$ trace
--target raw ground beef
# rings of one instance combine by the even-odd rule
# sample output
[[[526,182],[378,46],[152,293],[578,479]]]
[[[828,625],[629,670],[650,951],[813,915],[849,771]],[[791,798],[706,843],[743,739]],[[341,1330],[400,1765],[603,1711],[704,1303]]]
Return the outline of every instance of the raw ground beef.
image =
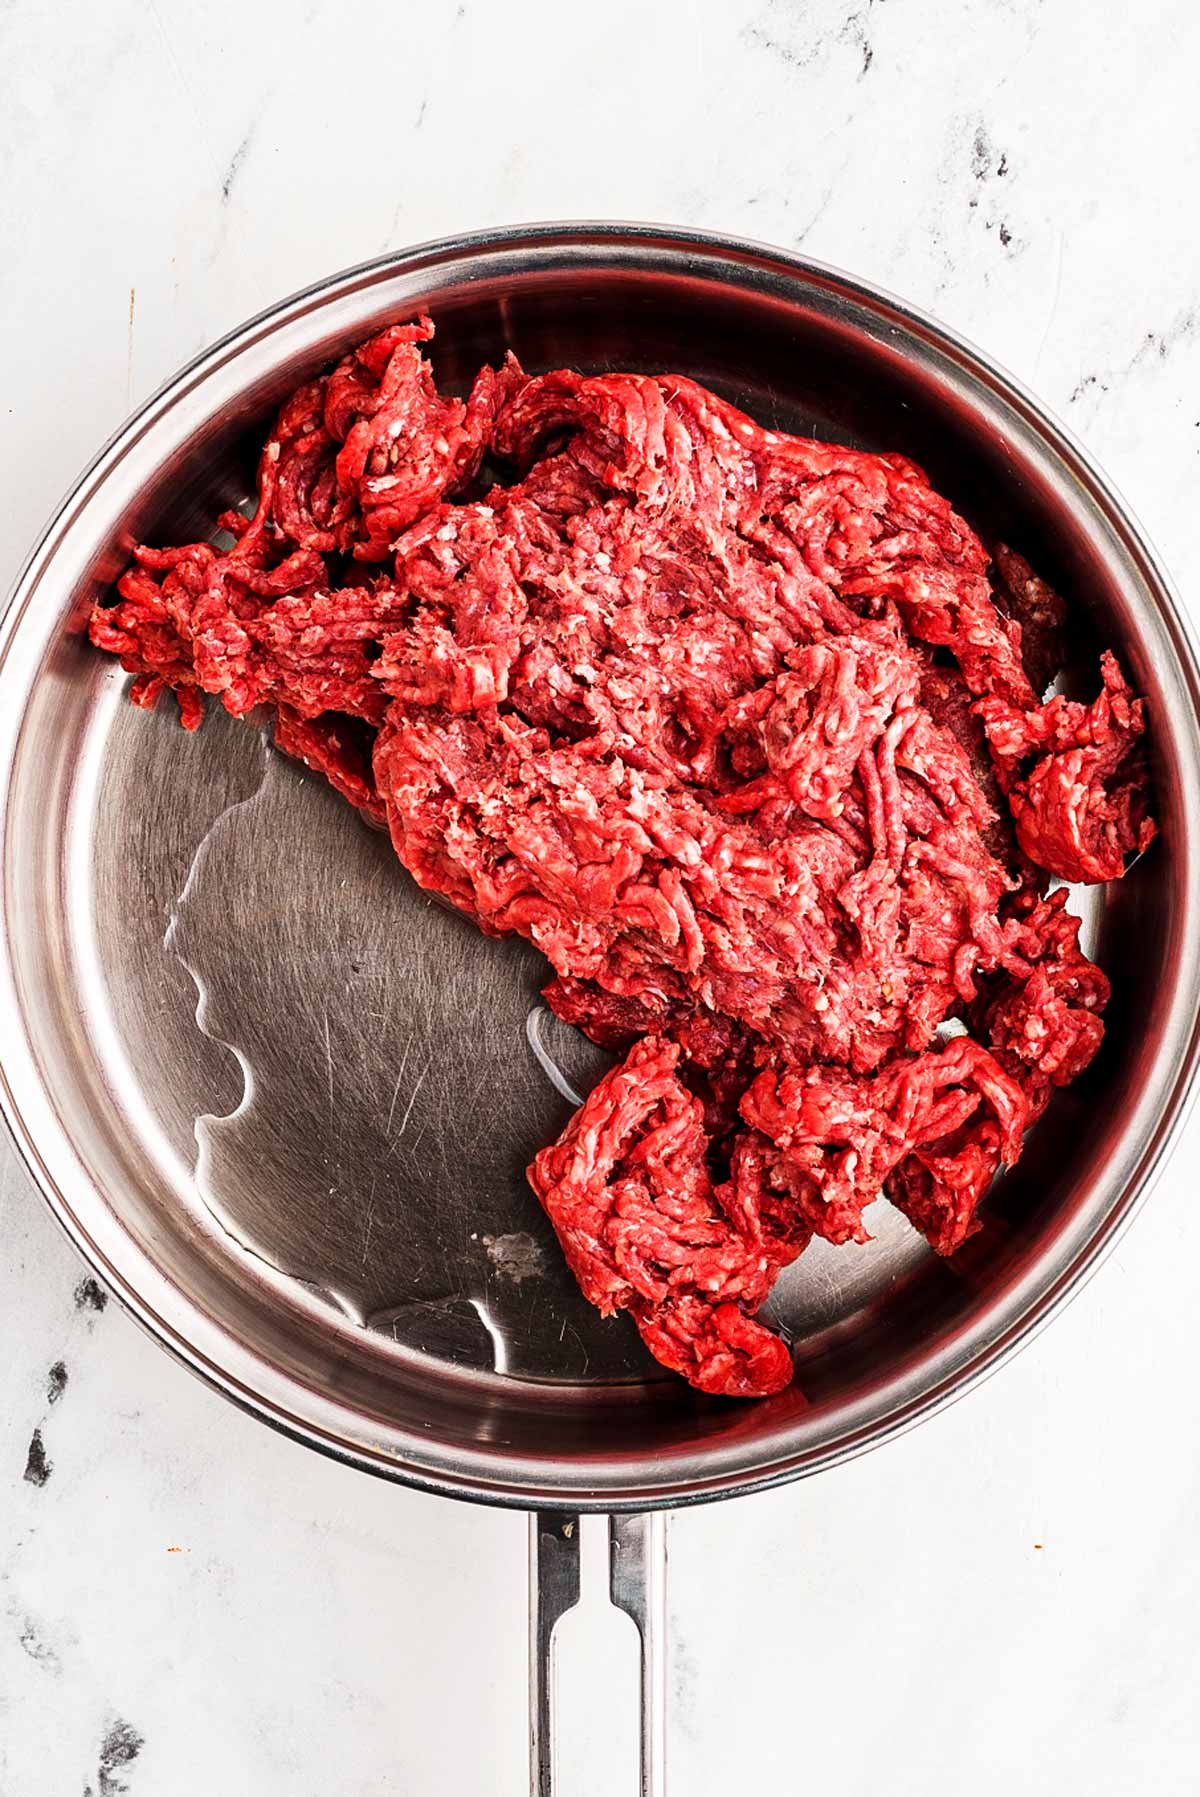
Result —
[[[1063,665],[1064,605],[1012,549],[989,553],[911,461],[771,433],[685,377],[482,369],[465,401],[439,395],[419,346],[433,335],[427,319],[385,330],[287,401],[263,449],[255,514],[221,517],[230,544],[143,549],[90,622],[93,642],[120,657],[142,706],[172,687],[189,730],[212,693],[235,715],[273,706],[276,741],[389,831],[406,868],[491,933],[528,936],[554,967],[546,998],[560,1016],[624,1055],[529,1173],[585,1295],[605,1313],[627,1310],[656,1358],[711,1394],[764,1396],[791,1379],[788,1348],[753,1316],[778,1274],[811,1240],[866,1242],[865,1209],[884,1195],[945,1255],[968,1237],[989,1181],[1020,1154],[1023,1131],[1097,1052],[1108,983],[1082,953],[1061,885],[1114,879],[1152,837],[1142,752],[1143,706],[1108,653],[1091,703],[1044,695]],[[509,477],[485,489],[478,473],[485,455]]]

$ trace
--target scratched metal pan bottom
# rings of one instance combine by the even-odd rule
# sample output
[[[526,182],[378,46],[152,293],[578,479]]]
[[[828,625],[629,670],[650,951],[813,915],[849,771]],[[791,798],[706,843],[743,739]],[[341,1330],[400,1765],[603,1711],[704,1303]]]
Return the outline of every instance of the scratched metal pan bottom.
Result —
[[[714,1495],[808,1472],[901,1428],[984,1372],[1071,1290],[1129,1213],[1177,1122],[1196,1057],[1200,796],[1195,664],[1165,580],[1135,528],[1083,454],[994,368],[926,320],[842,276],[769,250],[645,227],[545,227],[436,244],[332,279],[245,326],[175,379],[111,443],[62,508],[17,588],[0,647],[0,778],[4,795],[3,1098],[14,1132],[47,1199],[84,1252],[152,1332],[222,1389],[279,1426],[365,1467],[448,1492],[514,1503],[626,1508]],[[434,314],[438,378],[453,387],[511,347],[528,367],[679,369],[727,394],[768,424],[912,453],[984,534],[1009,539],[1074,599],[1084,663],[1101,640],[1118,645],[1150,699],[1163,837],[1127,880],[1091,903],[1088,938],[1115,983],[1107,1045],[1090,1073],[1062,1095],[986,1208],[984,1229],[951,1263],[938,1261],[899,1216],[878,1205],[869,1248],[813,1248],[780,1283],[771,1310],[796,1346],[797,1386],[764,1404],[707,1401],[655,1367],[623,1320],[602,1321],[579,1296],[523,1175],[532,1153],[558,1131],[605,1059],[539,1005],[546,966],[528,945],[489,941],[418,892],[382,837],[251,728],[214,714],[196,737],[125,705],[121,674],[73,631],[86,599],[118,570],[131,535],[154,542],[207,533],[218,510],[245,497],[261,422],[286,391],[372,328],[420,308]]]

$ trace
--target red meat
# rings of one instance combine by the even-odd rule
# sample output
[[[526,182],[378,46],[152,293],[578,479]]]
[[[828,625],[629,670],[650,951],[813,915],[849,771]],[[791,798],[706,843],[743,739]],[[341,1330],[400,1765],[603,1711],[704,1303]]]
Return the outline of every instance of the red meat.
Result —
[[[1050,879],[1108,880],[1153,837],[1141,744],[1145,711],[1108,653],[1094,702],[1041,697],[1063,663],[1064,605],[1017,553],[1000,545],[995,560],[911,461],[771,433],[684,377],[483,369],[465,401],[440,395],[421,350],[433,327],[422,320],[385,330],[291,396],[263,447],[254,515],[222,517],[227,543],[144,549],[91,619],[91,637],[136,676],[131,696],[146,706],[170,686],[191,729],[209,692],[234,714],[273,708],[277,742],[389,831],[405,866],[491,933],[528,936],[552,963],[548,1002],[600,1044],[627,1052],[529,1174],[586,1295],[604,1311],[628,1310],[655,1356],[706,1392],[756,1396],[780,1389],[791,1373],[786,1346],[753,1318],[777,1274],[817,1233],[834,1242],[866,1240],[865,1208],[885,1195],[945,1254],[963,1242],[996,1169],[1016,1159],[1024,1129],[1097,1052],[1107,989]],[[479,496],[483,456],[512,464],[514,479]]]
[[[748,1315],[761,1304],[781,1267],[802,1251],[812,1233],[788,1198],[772,1192],[768,1200],[734,1175],[735,1198],[713,1184],[707,1165],[708,1140],[702,1103],[688,1092],[677,1075],[680,1048],[660,1038],[646,1037],[635,1044],[623,1065],[601,1079],[558,1143],[541,1151],[530,1169],[530,1180],[546,1209],[582,1291],[605,1314],[627,1308],[655,1355],[703,1391],[733,1396],[764,1395],[782,1388],[791,1379],[791,1360],[783,1343]]]
[[[798,1208],[812,1231],[835,1243],[869,1240],[861,1215],[880,1194],[893,1171],[910,1155],[919,1155],[955,1136],[969,1123],[984,1127],[996,1153],[987,1176],[1018,1159],[1028,1106],[1020,1086],[981,1045],[964,1035],[937,1051],[899,1059],[883,1072],[866,1077],[815,1065],[800,1072],[760,1073],[741,1100],[742,1117],[781,1151]]]
[[[1043,697],[1051,684],[1061,674],[1067,658],[1068,610],[1063,598],[1035,573],[1023,556],[1005,544],[997,543],[993,550],[992,583],[1000,609],[1020,626],[1019,650],[1022,662],[1034,692]]]
[[[384,809],[375,791],[371,769],[370,736],[355,719],[332,713],[307,720],[283,702],[276,704],[274,718],[274,742],[280,751],[302,762],[312,770],[321,773],[338,792],[374,823],[384,824]]]

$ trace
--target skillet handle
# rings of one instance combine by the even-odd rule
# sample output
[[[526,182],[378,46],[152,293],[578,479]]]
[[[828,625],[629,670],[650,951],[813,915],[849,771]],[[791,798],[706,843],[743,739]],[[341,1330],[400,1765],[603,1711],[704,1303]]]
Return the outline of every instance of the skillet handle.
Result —
[[[630,1616],[638,1630],[641,1662],[640,1797],[665,1797],[665,1603],[666,1547],[665,1518],[659,1513],[644,1515],[616,1515],[609,1518],[609,1593],[611,1602]],[[556,1766],[553,1634],[558,1619],[576,1606],[580,1595],[580,1516],[576,1513],[541,1511],[530,1516],[530,1797],[559,1797]]]
[[[555,1665],[553,1655],[553,1634],[558,1619],[577,1605],[580,1593],[580,1516],[576,1513],[537,1511],[529,1516],[530,1642],[529,1683],[530,1752],[530,1797],[556,1797],[557,1780],[554,1705]]]
[[[631,1617],[639,1632],[641,1655],[640,1688],[641,1735],[640,1754],[640,1797],[666,1797],[666,1577],[667,1565],[666,1516],[660,1512],[633,1515],[614,1515],[609,1518],[609,1581],[611,1602]]]

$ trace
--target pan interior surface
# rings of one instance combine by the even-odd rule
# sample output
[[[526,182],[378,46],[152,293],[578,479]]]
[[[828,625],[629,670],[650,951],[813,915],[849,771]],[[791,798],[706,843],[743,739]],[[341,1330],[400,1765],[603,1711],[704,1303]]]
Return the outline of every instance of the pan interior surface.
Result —
[[[294,1432],[366,1466],[464,1494],[605,1504],[679,1500],[810,1469],[916,1416],[1028,1327],[1116,1227],[1177,1112],[1195,1049],[1196,924],[1186,871],[1197,839],[1194,667],[1152,563],[1089,472],[984,365],[893,305],[822,271],[697,240],[570,231],[481,240],[344,276],[237,334],[151,403],[85,480],[18,589],[3,651],[10,709],[5,847],[5,968],[22,1029],[5,1062],[6,1106],[36,1173],[75,1238],[153,1330],[230,1393]],[[1114,981],[1106,1045],[1088,1073],[1060,1096],[984,1206],[980,1234],[946,1263],[895,1212],[877,1204],[869,1247],[811,1248],[778,1284],[768,1315],[794,1342],[798,1383],[771,1401],[743,1406],[704,1399],[654,1365],[625,1319],[603,1320],[581,1299],[523,1174],[529,1160],[562,1126],[609,1058],[553,1018],[538,997],[549,968],[529,944],[489,939],[416,888],[388,845],[319,780],[272,750],[269,729],[211,712],[196,736],[179,730],[169,703],[150,716],[128,706],[119,670],[79,639],[81,609],[121,566],[128,541],[171,542],[210,534],[218,511],[246,500],[265,421],[286,391],[379,323],[422,309],[434,316],[437,379],[461,391],[479,365],[514,350],[527,368],[678,370],[714,387],[770,426],[913,455],[987,541],[1009,541],[1072,600],[1079,690],[1092,690],[1098,645],[1114,645],[1149,699],[1162,838],[1120,884],[1074,898],[1086,914],[1085,943]]]

